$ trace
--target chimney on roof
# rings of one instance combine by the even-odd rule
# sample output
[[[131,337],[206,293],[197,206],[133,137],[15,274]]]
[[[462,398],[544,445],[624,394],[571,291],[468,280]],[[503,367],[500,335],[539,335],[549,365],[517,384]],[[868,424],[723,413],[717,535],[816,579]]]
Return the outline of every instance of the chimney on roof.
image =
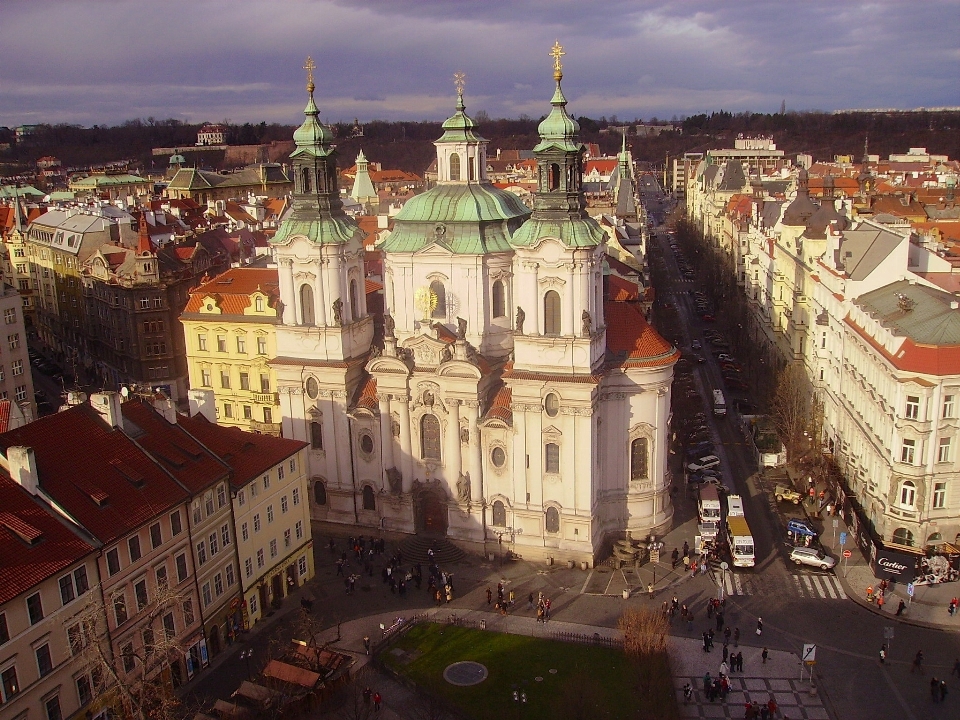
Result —
[[[7,463],[11,478],[33,495],[38,495],[39,483],[35,455],[33,448],[24,446],[10,446],[7,451]]]
[[[177,412],[174,402],[162,392],[156,392],[153,398],[153,405],[157,412],[161,414],[170,424],[177,425]]]
[[[121,409],[122,402],[122,398],[119,393],[112,391],[95,393],[90,396],[90,401],[91,405],[111,427],[117,428],[123,430],[123,417]]]
[[[216,424],[215,396],[212,390],[196,389],[190,389],[188,392],[190,417],[201,414],[210,422]]]
[[[960,302],[953,300],[954,301],[950,301],[950,308],[955,310],[959,308],[960,308]]]

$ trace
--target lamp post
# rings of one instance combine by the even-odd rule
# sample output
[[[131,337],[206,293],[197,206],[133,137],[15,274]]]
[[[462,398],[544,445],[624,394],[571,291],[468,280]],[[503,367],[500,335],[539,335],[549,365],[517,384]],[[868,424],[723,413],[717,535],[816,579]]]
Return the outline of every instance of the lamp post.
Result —
[[[725,579],[726,573],[729,567],[728,563],[724,561],[720,563],[721,573],[721,582],[720,584],[718,600],[722,601],[724,596],[725,584]]]
[[[239,656],[241,660],[245,660],[247,668],[247,679],[249,680],[251,676],[251,668],[250,663],[253,652],[253,648],[248,648],[243,650],[242,650]]]
[[[502,548],[502,540],[504,535],[510,535],[510,542],[513,542],[515,535],[522,534],[522,528],[518,529],[514,529],[513,527],[506,527],[495,532],[498,542],[498,547],[499,565],[502,569],[502,561],[503,557]]]

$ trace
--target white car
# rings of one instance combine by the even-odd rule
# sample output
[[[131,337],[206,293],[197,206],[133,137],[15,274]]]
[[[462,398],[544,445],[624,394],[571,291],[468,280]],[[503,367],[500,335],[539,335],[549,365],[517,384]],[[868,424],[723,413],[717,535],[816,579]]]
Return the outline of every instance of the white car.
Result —
[[[833,568],[836,562],[834,558],[826,555],[821,551],[815,548],[795,547],[790,551],[790,560],[797,565],[808,565],[819,568],[822,570],[828,570]]]
[[[699,460],[687,464],[687,470],[691,472],[697,472],[706,469],[715,467],[720,464],[720,460],[718,456],[714,455],[708,455],[697,459]]]

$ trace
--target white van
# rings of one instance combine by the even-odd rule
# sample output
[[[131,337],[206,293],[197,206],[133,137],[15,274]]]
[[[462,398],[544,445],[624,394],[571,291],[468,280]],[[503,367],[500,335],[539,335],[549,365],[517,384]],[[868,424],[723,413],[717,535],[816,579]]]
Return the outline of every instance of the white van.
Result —
[[[727,507],[727,517],[744,517],[744,511],[742,497],[739,495],[730,495],[726,497]]]

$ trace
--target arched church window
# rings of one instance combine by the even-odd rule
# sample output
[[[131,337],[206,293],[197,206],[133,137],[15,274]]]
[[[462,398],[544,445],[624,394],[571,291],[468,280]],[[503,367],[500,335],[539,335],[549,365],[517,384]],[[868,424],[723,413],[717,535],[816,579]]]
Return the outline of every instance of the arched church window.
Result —
[[[498,500],[493,503],[493,526],[498,527],[506,527],[506,509],[504,503]]]
[[[544,334],[548,336],[559,336],[561,333],[561,301],[560,296],[555,290],[548,290],[544,296]]]
[[[545,516],[545,531],[552,533],[558,533],[560,529],[560,525],[559,512],[556,507],[551,506],[546,509]]]
[[[311,445],[312,449],[316,449],[323,450],[323,435],[322,424],[317,421],[310,421],[310,427]]]
[[[557,191],[560,187],[560,181],[561,173],[559,164],[554,163],[550,165],[550,185],[549,189],[552,191]]]
[[[422,416],[420,425],[421,435],[422,459],[441,460],[441,433],[439,421],[435,415],[429,413]]]
[[[547,443],[545,446],[545,472],[554,474],[558,474],[560,471],[560,453],[559,445],[555,443]]]
[[[901,527],[894,531],[892,538],[893,543],[908,546],[913,546],[913,533],[906,528]]]
[[[440,280],[435,280],[430,283],[430,289],[436,298],[436,304],[431,317],[438,319],[445,319],[447,314],[445,286]]]
[[[312,177],[311,168],[306,167],[302,169],[302,178],[301,185],[303,194],[308,194],[312,193]]]
[[[322,506],[326,505],[327,500],[325,484],[321,480],[316,480],[314,486],[314,499],[316,504]]]
[[[364,485],[362,492],[362,500],[363,510],[376,510],[376,497],[373,488],[369,485]]]
[[[632,441],[630,458],[631,466],[631,480],[640,480],[647,479],[649,475],[648,470],[648,442],[647,438],[637,438]]]
[[[315,325],[315,312],[313,291],[311,286],[305,283],[301,286],[299,294],[301,325],[307,326],[311,326]]]
[[[460,180],[461,176],[461,172],[460,168],[461,164],[460,158],[458,153],[451,153],[449,160],[449,174],[450,180]]]
[[[358,302],[357,281],[356,279],[351,279],[349,286],[349,295],[351,319],[355,320],[360,318],[360,307]]]
[[[492,291],[492,299],[493,317],[496,318],[502,317],[506,315],[505,306],[506,306],[504,285],[502,281],[497,280],[493,282]]]

